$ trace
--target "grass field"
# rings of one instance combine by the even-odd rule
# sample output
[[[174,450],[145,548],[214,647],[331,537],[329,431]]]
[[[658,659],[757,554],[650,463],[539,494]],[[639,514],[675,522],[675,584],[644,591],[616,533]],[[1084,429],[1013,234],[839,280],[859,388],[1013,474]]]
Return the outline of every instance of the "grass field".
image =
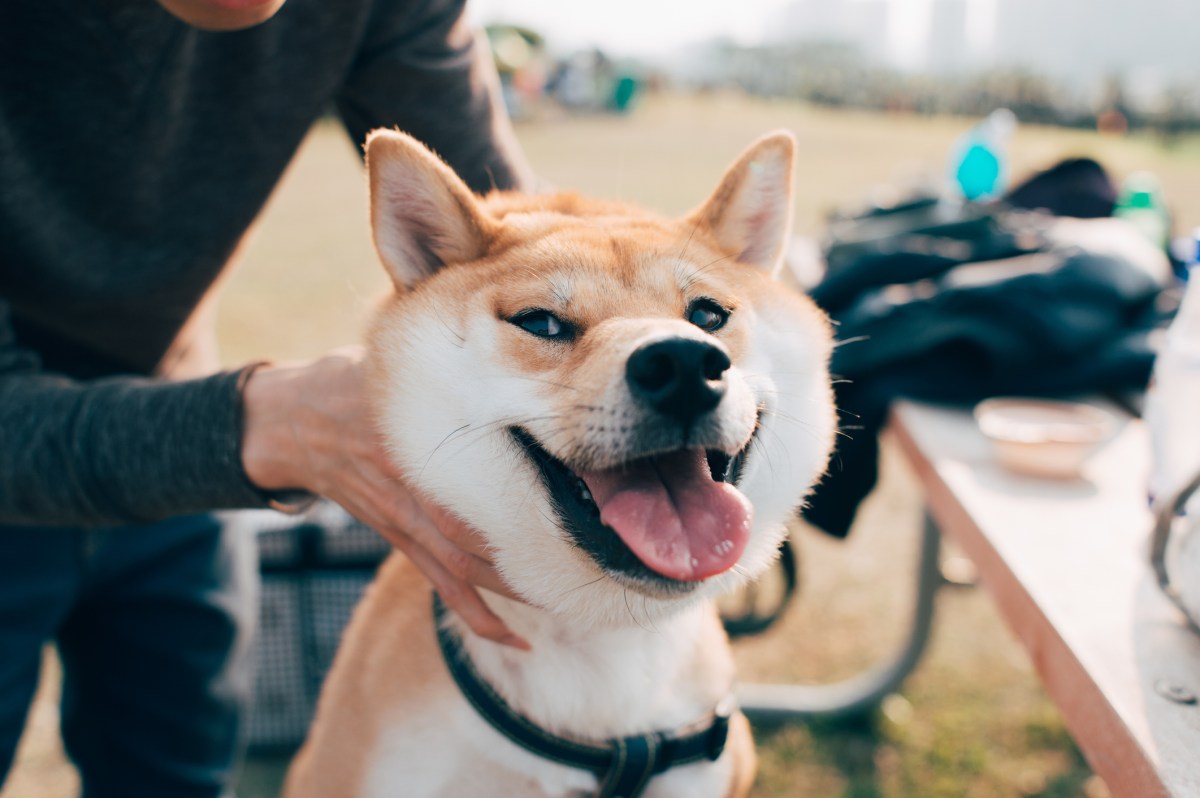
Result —
[[[1004,628],[981,589],[953,588],[941,591],[933,642],[922,665],[899,694],[888,699],[873,723],[839,724],[824,722],[758,731],[761,763],[755,798],[795,796],[969,798],[1105,796],[1108,792],[1081,759],[1052,703],[1045,697],[1024,654]],[[919,174],[941,175],[945,153],[970,121],[832,111],[728,96],[651,98],[627,118],[550,116],[520,125],[518,133],[538,173],[555,185],[637,202],[671,213],[683,211],[707,195],[727,163],[751,140],[771,128],[791,128],[799,139],[797,231],[819,235],[824,211]],[[386,282],[371,250],[366,224],[365,187],[352,146],[333,125],[320,125],[307,141],[227,285],[220,315],[221,351],[231,365],[249,359],[306,357],[357,338],[362,318]],[[778,629],[736,647],[742,675],[749,680],[825,681],[848,675],[888,651],[899,639],[910,597],[921,504],[914,480],[890,450],[885,450],[883,477],[848,541],[836,543],[798,526],[795,533],[803,559],[801,596]],[[1015,176],[1071,155],[1092,155],[1119,177],[1143,168],[1158,173],[1181,223],[1200,224],[1200,143],[1193,139],[1167,147],[1151,139],[1102,137],[1087,132],[1021,127],[1012,143]],[[54,673],[52,661],[19,760],[3,798],[58,798],[75,794],[77,783],[56,742]],[[282,763],[258,762],[248,769],[241,793],[246,798],[269,798]]]

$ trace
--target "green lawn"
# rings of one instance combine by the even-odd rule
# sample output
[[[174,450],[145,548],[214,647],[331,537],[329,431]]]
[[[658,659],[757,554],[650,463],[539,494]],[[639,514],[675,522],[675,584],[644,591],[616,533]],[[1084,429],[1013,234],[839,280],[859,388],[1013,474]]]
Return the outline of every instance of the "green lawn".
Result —
[[[933,642],[922,666],[870,724],[817,723],[758,732],[761,765],[754,796],[874,796],[936,798],[1031,796],[1100,798],[1108,793],[1083,762],[1029,664],[980,589],[954,588],[941,591]],[[708,194],[724,168],[752,139],[773,128],[790,128],[799,140],[797,232],[818,235],[824,211],[920,175],[941,176],[945,154],[970,120],[934,119],[828,110],[727,96],[650,98],[629,117],[545,117],[518,127],[519,136],[539,173],[552,184],[679,213]],[[365,184],[352,146],[335,126],[323,123],[307,141],[227,285],[220,315],[221,350],[228,364],[263,358],[303,358],[357,339],[364,314],[387,285],[368,240]],[[866,504],[850,540],[842,544],[797,527],[803,563],[802,595],[779,628],[736,649],[746,679],[820,681],[846,676],[889,650],[899,638],[913,587],[912,570],[922,509],[915,481],[893,453],[886,450],[881,487]],[[1088,132],[1021,127],[1012,143],[1014,174],[1019,175],[1067,156],[1092,155],[1119,177],[1143,168],[1158,173],[1181,222],[1200,225],[1200,142],[1192,139],[1167,148],[1151,139],[1102,137]],[[73,794],[74,779],[55,744],[54,691],[50,688],[33,707],[33,725],[4,798],[56,798]],[[267,798],[278,768],[256,767],[242,795]]]

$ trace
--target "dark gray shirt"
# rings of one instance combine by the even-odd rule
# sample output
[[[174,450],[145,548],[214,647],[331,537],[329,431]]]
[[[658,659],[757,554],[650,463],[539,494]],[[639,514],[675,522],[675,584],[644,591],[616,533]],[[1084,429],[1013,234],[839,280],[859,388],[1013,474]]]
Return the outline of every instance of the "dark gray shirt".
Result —
[[[5,0],[0,3],[0,524],[104,524],[156,519],[180,513],[264,504],[241,470],[241,371],[183,380],[162,377],[187,351],[201,326],[193,317],[312,123],[324,111],[335,108],[356,143],[374,126],[396,126],[427,142],[476,190],[515,185],[514,157],[504,146],[484,50],[461,21],[461,0],[290,0],[270,22],[241,32],[213,33],[190,29],[149,0]]]

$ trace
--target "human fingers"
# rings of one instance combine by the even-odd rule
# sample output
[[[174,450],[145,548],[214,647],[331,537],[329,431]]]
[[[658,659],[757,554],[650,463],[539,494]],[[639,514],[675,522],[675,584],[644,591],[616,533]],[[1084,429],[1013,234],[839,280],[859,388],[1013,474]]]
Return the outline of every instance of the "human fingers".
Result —
[[[498,574],[490,561],[458,546],[445,537],[430,517],[421,518],[409,516],[401,526],[393,526],[393,520],[377,531],[395,546],[402,549],[407,541],[411,541],[420,547],[439,564],[440,568],[457,580],[487,589],[510,598],[518,598]]]
[[[357,477],[352,480],[346,500],[370,516],[372,527],[394,546],[407,554],[435,585],[458,591],[460,585],[483,588],[518,601],[522,600],[503,580],[489,559],[459,546],[443,534],[439,521],[456,530],[455,534],[470,535],[477,551],[484,552],[478,536],[453,515],[431,503],[425,502],[397,479],[390,479],[367,463],[358,462]],[[436,563],[437,571],[425,570],[429,563]]]
[[[375,530],[413,563],[438,593],[447,607],[458,613],[475,633],[492,641],[524,650],[530,649],[528,642],[511,631],[504,622],[489,608],[473,585],[449,571],[412,536],[392,526],[384,513],[369,500],[347,495],[341,503],[347,511]]]
[[[411,490],[386,459],[378,459],[372,464],[360,464],[359,489],[375,494],[369,499],[390,522],[381,533],[397,546],[400,536],[411,537],[456,578],[518,601],[524,600],[511,589],[496,570],[485,542],[479,534],[455,515]]]
[[[484,538],[477,530],[466,523],[456,515],[437,504],[429,501],[417,494],[412,494],[421,514],[428,519],[439,534],[457,549],[472,555],[475,560],[485,562],[490,572],[495,573],[493,555]],[[504,582],[504,592],[507,596],[511,592]]]
[[[402,543],[397,544],[430,581],[446,606],[459,615],[475,634],[498,643],[522,650],[531,650],[531,646],[526,640],[510,630],[503,620],[490,609],[472,585],[448,572],[434,556],[412,540],[401,535]]]

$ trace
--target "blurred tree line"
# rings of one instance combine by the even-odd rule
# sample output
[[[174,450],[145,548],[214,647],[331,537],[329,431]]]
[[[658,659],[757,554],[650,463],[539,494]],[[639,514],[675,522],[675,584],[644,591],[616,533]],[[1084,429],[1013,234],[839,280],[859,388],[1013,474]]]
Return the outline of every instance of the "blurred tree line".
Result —
[[[1169,137],[1200,129],[1200,87],[1182,81],[1159,90],[1152,98],[1131,98],[1121,75],[1103,77],[1090,91],[1069,86],[1029,70],[1007,69],[949,75],[909,74],[868,63],[854,45],[837,42],[748,46],[725,43],[708,45],[703,77],[685,70],[676,72],[674,78],[701,88],[737,88],[756,96],[795,98],[822,105],[918,113],[981,116],[1000,106],[1012,109],[1023,122],[1102,129],[1107,131],[1152,130]]]

